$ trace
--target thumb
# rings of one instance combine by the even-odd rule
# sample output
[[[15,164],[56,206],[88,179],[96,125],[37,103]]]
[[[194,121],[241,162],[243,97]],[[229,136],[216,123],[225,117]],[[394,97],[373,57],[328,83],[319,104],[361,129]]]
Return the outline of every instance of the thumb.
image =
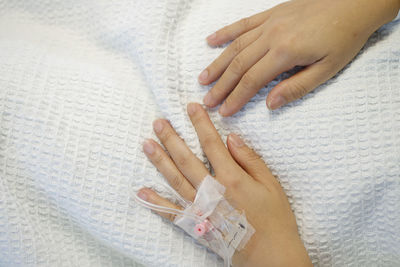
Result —
[[[309,66],[287,79],[281,82],[272,89],[267,98],[267,105],[270,110],[275,110],[286,104],[302,97],[313,90],[318,86],[326,81],[335,75],[341,68],[333,67],[331,63],[328,63],[328,61],[325,57],[324,59],[313,64]]]

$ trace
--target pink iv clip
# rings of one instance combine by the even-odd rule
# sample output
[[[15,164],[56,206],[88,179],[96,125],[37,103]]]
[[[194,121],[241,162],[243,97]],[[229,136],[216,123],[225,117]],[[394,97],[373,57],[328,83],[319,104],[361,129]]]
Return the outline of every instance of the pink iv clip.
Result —
[[[210,222],[207,219],[202,222],[198,224],[196,224],[194,231],[196,235],[200,237],[207,233],[211,228],[212,226]]]

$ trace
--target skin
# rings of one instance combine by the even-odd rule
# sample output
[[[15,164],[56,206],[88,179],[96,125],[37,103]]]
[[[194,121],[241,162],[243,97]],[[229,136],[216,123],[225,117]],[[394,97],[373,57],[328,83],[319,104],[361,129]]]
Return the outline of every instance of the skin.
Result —
[[[351,61],[360,50],[373,32],[396,17],[400,7],[400,0],[294,0],[277,5],[273,8],[236,22],[219,30],[207,38],[208,45],[219,46],[233,40],[220,56],[211,63],[199,76],[199,83],[206,85],[218,80],[204,98],[203,103],[209,107],[215,107],[223,102],[219,110],[221,116],[230,116],[237,112],[262,88],[280,74],[289,70],[296,66],[305,66],[301,71],[287,79],[282,81],[272,89],[266,100],[269,109],[274,110],[305,95],[332,77]]]
[[[296,221],[286,196],[280,184],[272,174],[262,159],[235,134],[229,134],[227,141],[227,148],[224,144],[205,110],[198,103],[190,103],[188,107],[188,113],[191,121],[196,131],[202,147],[215,172],[215,178],[226,187],[225,198],[238,210],[244,211],[247,219],[256,230],[244,249],[235,253],[233,260],[233,266],[267,266],[271,267],[280,266],[313,266],[299,236]],[[210,173],[204,165],[192,152],[167,121],[160,118],[153,123],[155,133],[166,151],[156,141],[149,139],[143,144],[143,150],[149,159],[176,191],[187,200],[193,201],[196,194],[196,190],[204,177]],[[138,193],[138,197],[155,204],[178,209],[182,208],[163,198],[149,188],[143,188]],[[163,217],[173,221],[174,215],[159,213]]]

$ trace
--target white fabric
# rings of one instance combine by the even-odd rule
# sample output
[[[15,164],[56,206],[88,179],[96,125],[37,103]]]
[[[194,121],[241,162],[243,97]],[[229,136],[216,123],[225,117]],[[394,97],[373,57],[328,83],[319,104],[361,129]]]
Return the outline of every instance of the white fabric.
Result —
[[[149,266],[222,266],[218,257],[197,244],[180,230],[135,203],[132,195],[143,185],[158,185],[163,179],[141,152],[141,144],[145,137],[152,137],[151,121],[160,115],[168,118],[197,155],[204,159],[194,131],[185,112],[188,101],[200,101],[208,88],[197,84],[197,74],[223,50],[208,47],[203,39],[215,30],[238,19],[274,6],[279,0],[222,0],[208,1],[196,0],[108,1],[0,0],[0,266],[135,266],[137,262]],[[400,24],[397,20],[380,29],[370,40],[357,58],[338,75],[314,92],[278,111],[268,112],[265,106],[265,96],[277,80],[264,89],[233,118],[221,119],[214,110],[210,115],[223,137],[232,131],[242,135],[265,159],[285,189],[296,215],[302,237],[315,266],[400,266]]]

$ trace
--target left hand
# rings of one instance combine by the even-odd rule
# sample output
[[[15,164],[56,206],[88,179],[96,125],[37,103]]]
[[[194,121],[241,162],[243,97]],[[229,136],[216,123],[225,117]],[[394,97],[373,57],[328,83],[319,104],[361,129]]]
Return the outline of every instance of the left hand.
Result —
[[[215,85],[204,98],[204,104],[210,107],[214,107],[224,101],[219,111],[222,116],[230,116],[237,112],[263,87],[274,79],[280,74],[297,66],[307,67],[291,77],[281,82],[272,89],[267,98],[267,106],[272,110],[280,107],[305,95],[340,71],[360,50],[371,34],[384,24],[394,19],[400,7],[400,0],[292,0],[276,6],[270,9],[234,23],[219,30],[207,38],[208,43],[213,46],[218,46],[233,40],[220,56],[199,75],[199,83],[207,85],[219,79]]]
[[[229,135],[226,148],[206,112],[199,104],[192,103],[188,105],[188,113],[196,131],[203,149],[214,169],[216,174],[215,179],[226,188],[225,197],[229,203],[237,209],[243,211],[248,221],[254,227],[255,232],[243,250],[236,251],[233,260],[234,266],[311,266],[311,262],[299,237],[295,218],[283,189],[260,157],[243,142],[238,136],[233,134]],[[147,140],[144,144],[144,151],[150,160],[165,177],[174,189],[186,200],[193,201],[195,197],[197,188],[205,176],[210,174],[208,170],[204,165],[191,151],[166,120],[159,119],[154,122],[154,130],[169,154],[157,143],[153,140]],[[151,203],[177,209],[183,209],[161,197],[152,190],[146,188],[139,191],[138,196]],[[161,213],[159,214],[173,221],[174,215]]]

